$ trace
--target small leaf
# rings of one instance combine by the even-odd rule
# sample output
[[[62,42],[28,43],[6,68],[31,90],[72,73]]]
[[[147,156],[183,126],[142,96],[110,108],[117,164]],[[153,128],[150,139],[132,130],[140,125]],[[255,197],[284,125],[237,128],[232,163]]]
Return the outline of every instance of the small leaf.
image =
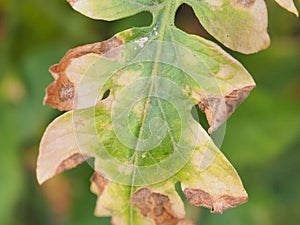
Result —
[[[196,15],[205,29],[215,38],[227,47],[240,52],[248,54],[257,52],[268,47],[270,41],[267,32],[267,11],[265,3],[263,0],[220,0],[208,1],[188,0],[185,2],[192,6]]]
[[[140,0],[132,0],[128,1],[120,0],[100,0],[102,1],[94,0],[67,0],[71,5],[74,9],[87,16],[96,19],[109,20],[107,21],[115,20],[130,16],[143,11],[149,10],[155,5],[157,5],[156,1]]]
[[[294,1],[292,0],[275,0],[280,6],[293,13],[298,17],[299,15],[298,11],[294,4]]]

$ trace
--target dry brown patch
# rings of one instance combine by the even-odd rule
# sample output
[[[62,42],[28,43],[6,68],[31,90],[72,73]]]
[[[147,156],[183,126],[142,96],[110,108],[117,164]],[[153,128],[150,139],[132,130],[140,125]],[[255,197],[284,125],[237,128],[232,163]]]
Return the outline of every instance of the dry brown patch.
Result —
[[[153,192],[147,188],[141,188],[133,194],[131,199],[131,203],[137,207],[142,215],[149,218],[153,219],[157,225],[193,225],[193,222],[187,221],[183,218],[179,218],[173,210],[172,208],[172,204],[168,196],[158,193]]]
[[[69,111],[74,109],[74,105],[76,101],[76,85],[69,78],[66,72],[69,65],[71,64],[72,60],[90,54],[104,55],[106,53],[109,58],[115,57],[116,52],[111,50],[115,49],[123,44],[123,42],[120,38],[114,37],[109,40],[97,43],[82,46],[69,50],[60,62],[60,63],[52,66],[49,70],[52,75],[55,79],[55,81],[49,85],[46,91],[46,95],[44,99],[44,104],[47,104],[62,111]]]
[[[255,86],[253,85],[254,86],[249,86],[239,89],[233,90],[230,94],[226,95],[223,99],[220,97],[209,97],[201,99],[201,100],[198,104],[200,109],[206,114],[207,120],[210,126],[209,131],[210,134],[214,131],[226,121],[227,119],[235,110],[248,96],[250,92]]]
[[[230,208],[232,208],[244,203],[247,202],[248,198],[247,196],[243,197],[238,197],[226,195],[219,196],[215,197],[204,191],[199,189],[193,189],[187,188],[183,191],[186,197],[190,204],[197,206],[202,206],[211,209],[211,212],[216,213],[221,213],[226,210]]]
[[[55,174],[56,175],[57,175],[63,172],[63,171],[71,169],[75,167],[80,164],[86,160],[86,157],[78,153],[75,153],[68,158],[61,162],[61,163],[57,168]]]

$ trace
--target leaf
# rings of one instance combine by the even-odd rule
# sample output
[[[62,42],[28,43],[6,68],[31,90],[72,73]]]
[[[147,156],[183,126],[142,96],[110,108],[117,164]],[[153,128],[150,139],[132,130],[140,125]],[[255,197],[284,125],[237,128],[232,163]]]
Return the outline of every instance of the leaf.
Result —
[[[89,17],[96,19],[108,20],[109,21],[115,20],[130,16],[138,13],[144,11],[149,11],[153,6],[157,5],[157,1],[139,0],[124,1],[120,0],[99,1],[95,0],[67,0],[71,5],[74,9]]]
[[[223,44],[233,50],[248,54],[257,52],[268,47],[270,41],[267,32],[267,9],[263,0],[221,0],[207,1],[187,0],[186,2],[192,6],[196,15],[205,29],[214,37]]]
[[[175,27],[174,22],[175,13],[182,1],[89,1],[79,0],[70,2],[75,9],[93,18],[110,20],[117,19],[145,10],[150,10],[153,15],[153,23],[150,27],[129,29],[118,34],[108,40],[75,48],[67,52],[61,62],[51,67],[50,71],[55,80],[47,89],[44,102],[60,110],[71,111],[64,114],[51,123],[45,132],[41,142],[37,171],[38,181],[42,183],[51,177],[76,166],[89,158],[95,159],[91,165],[95,170],[91,188],[98,196],[97,206],[95,212],[98,217],[112,215],[112,224],[193,224],[186,220],[183,204],[175,189],[174,184],[179,181],[190,204],[210,208],[212,212],[221,213],[225,210],[246,202],[248,197],[237,173],[230,163],[215,145],[208,134],[216,130],[229,117],[255,86],[253,79],[242,65],[212,42],[196,36],[187,34]],[[213,20],[217,14],[221,19],[227,12],[236,16],[223,19],[229,26],[242,20],[247,21],[248,29],[229,29],[230,38],[223,43],[244,52],[258,51],[269,41],[265,30],[265,6],[262,0],[248,6],[240,2],[219,1],[219,8],[205,2],[185,1],[193,6],[198,17],[204,9]],[[207,133],[192,115],[191,111],[196,104],[205,112],[210,127]],[[255,36],[246,37],[255,27]],[[222,30],[221,25],[216,22],[216,28]],[[251,39],[260,41],[249,44]],[[213,25],[206,23],[207,29]],[[225,33],[220,32],[220,40]]]
[[[299,15],[298,11],[294,4],[293,0],[275,0],[280,6],[293,13],[298,17]]]
[[[158,224],[161,219],[144,213],[143,207],[136,204],[128,206],[134,195],[140,190],[147,190],[148,196],[153,193],[164,195],[164,182],[169,179],[172,184],[181,180],[186,195],[192,204],[206,206],[216,213],[245,202],[247,197],[239,178],[234,169],[214,145],[206,133],[192,117],[191,110],[194,104],[206,105],[201,108],[210,116],[211,130],[216,129],[245,97],[254,86],[253,80],[244,68],[236,61],[211,42],[186,34],[175,28],[165,31],[169,40],[174,40],[171,46],[168,42],[157,42],[152,29],[145,28],[126,31],[101,44],[88,45],[69,51],[60,63],[51,69],[56,80],[50,87],[58,90],[47,94],[45,101],[52,103],[51,98],[62,102],[53,101],[53,106],[65,109],[72,108],[76,110],[65,114],[52,123],[46,131],[41,143],[38,165],[38,180],[42,182],[64,170],[75,166],[86,158],[95,157],[95,170],[111,183],[108,187],[124,191],[110,191],[114,193],[129,193],[119,196],[120,209],[113,199],[117,196],[113,196],[104,201],[100,195],[98,206],[97,215],[111,213],[114,217],[113,221],[117,220],[116,224],[131,224],[127,220],[133,220],[135,224],[147,224],[137,222],[145,219],[138,214],[134,216],[126,211],[123,216],[118,214],[124,207],[135,208],[131,210],[150,218]],[[64,98],[59,98],[63,90],[67,90],[65,84],[73,87],[74,93],[71,99],[74,103],[66,108]],[[162,55],[161,62],[157,63],[152,51],[158,48]],[[105,53],[94,50],[104,45],[111,46]],[[108,98],[102,100],[97,96],[102,96],[107,89],[111,90]],[[169,212],[173,217],[180,222],[185,217]],[[153,83],[157,92],[149,93],[149,83]],[[152,191],[157,182],[163,182],[159,186],[160,193]],[[138,138],[130,133],[133,132],[145,133]],[[201,162],[208,167],[200,171]],[[117,41],[123,44],[118,47],[113,43]],[[205,201],[203,195],[209,196],[209,202]],[[197,165],[189,161],[194,159],[199,168],[197,173]],[[62,78],[69,81],[59,83]],[[193,175],[182,175],[190,171]],[[177,173],[182,179],[173,177]],[[157,67],[157,71],[153,73],[153,67]],[[128,122],[130,130],[125,130]],[[164,138],[158,140],[159,135]],[[186,164],[188,169],[183,169]],[[193,49],[193,55],[189,55]],[[164,56],[164,52],[169,54]],[[219,189],[220,184],[223,188]]]

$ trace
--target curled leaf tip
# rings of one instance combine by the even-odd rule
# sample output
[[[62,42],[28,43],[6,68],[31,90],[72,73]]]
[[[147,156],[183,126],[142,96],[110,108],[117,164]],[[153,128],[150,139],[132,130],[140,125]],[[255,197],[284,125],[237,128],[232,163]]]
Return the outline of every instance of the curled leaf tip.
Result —
[[[223,98],[219,97],[210,97],[204,98],[198,103],[199,107],[206,115],[208,122],[210,126],[208,132],[211,133],[218,129],[227,119],[229,117],[230,117],[235,110],[248,96],[250,92],[254,87],[255,89],[255,85],[250,85],[252,86],[247,86],[240,89],[236,89],[227,95],[226,94]]]

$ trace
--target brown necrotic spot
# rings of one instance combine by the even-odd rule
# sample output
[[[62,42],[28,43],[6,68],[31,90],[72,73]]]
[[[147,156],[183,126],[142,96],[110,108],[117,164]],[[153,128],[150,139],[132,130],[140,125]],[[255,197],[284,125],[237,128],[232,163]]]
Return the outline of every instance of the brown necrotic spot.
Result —
[[[44,103],[49,105],[60,110],[71,110],[73,109],[75,94],[75,88],[73,83],[65,76],[60,76],[51,84],[50,84],[46,90],[46,96],[44,100]]]
[[[187,188],[183,191],[186,197],[190,204],[197,206],[202,206],[211,209],[211,212],[216,213],[221,213],[226,210],[230,208],[232,208],[244,203],[248,201],[248,197],[236,197],[227,195],[217,196],[215,197],[204,191],[199,189],[193,189]]]
[[[131,204],[135,205],[139,209],[141,214],[146,217],[150,218],[154,220],[156,225],[192,225],[193,223],[184,220],[184,218],[179,218],[173,210],[172,205],[168,196],[158,193],[152,192],[147,188],[141,188],[133,194],[131,200]]]
[[[61,87],[59,91],[59,99],[64,102],[64,101],[71,100],[74,98],[74,86],[70,85],[69,86]]]

